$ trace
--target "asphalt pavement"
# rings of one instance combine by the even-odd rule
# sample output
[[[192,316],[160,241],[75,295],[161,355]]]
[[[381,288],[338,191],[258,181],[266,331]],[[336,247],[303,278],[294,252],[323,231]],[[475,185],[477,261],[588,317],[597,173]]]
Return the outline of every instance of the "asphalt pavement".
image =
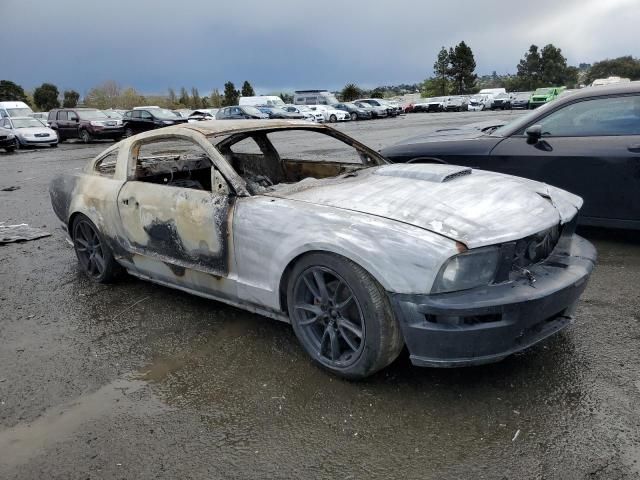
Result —
[[[85,279],[51,209],[47,188],[54,173],[78,169],[111,143],[82,144],[69,141],[56,149],[27,150],[0,156],[0,222],[23,223],[50,231],[50,237],[0,247],[0,479],[214,479],[283,478],[374,479],[640,479],[640,234],[631,232],[597,229],[579,230],[599,248],[599,262],[577,310],[575,324],[544,343],[495,365],[449,370],[412,368],[405,352],[393,365],[364,382],[345,382],[311,365],[288,325],[228,306],[127,277],[113,285],[97,285]],[[342,124],[337,127],[376,149],[437,126],[450,126],[518,115],[515,111],[408,115],[400,118]]]

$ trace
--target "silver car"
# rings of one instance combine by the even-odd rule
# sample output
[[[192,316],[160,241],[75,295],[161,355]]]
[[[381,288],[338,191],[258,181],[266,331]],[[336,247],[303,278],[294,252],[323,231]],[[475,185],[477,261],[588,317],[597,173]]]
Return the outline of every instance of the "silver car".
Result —
[[[139,278],[229,304],[292,324],[298,339],[312,360],[327,370],[347,378],[364,378],[392,363],[406,345],[414,365],[447,367],[494,362],[532,345],[568,326],[594,265],[595,251],[591,244],[572,232],[582,201],[578,196],[538,182],[454,165],[414,164],[389,164],[378,153],[334,128],[305,121],[267,120],[232,120],[181,124],[139,134],[114,145],[87,163],[83,171],[56,176],[49,187],[53,208],[72,241],[80,266],[93,281],[108,283],[124,271]]]
[[[58,143],[58,137],[55,131],[50,128],[40,120],[32,117],[4,117],[0,124],[13,132],[16,138],[18,147],[35,146],[46,146],[57,147]]]

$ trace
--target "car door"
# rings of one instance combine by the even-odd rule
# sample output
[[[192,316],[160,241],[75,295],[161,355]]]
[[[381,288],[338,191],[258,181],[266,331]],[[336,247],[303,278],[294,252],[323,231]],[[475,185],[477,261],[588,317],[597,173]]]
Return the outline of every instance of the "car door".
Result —
[[[495,170],[541,181],[562,188],[579,195],[585,200],[581,214],[586,223],[600,224],[606,219],[616,221],[640,221],[640,117],[640,95],[620,95],[582,99],[568,104],[533,122],[542,128],[542,138],[534,144],[527,143],[525,128],[499,143],[490,153],[489,168]]]
[[[57,112],[56,119],[57,130],[61,138],[69,138],[70,136],[69,128],[68,123],[68,115],[67,111],[61,110]]]
[[[154,129],[156,127],[155,124],[153,115],[149,111],[145,110],[140,110],[140,116],[137,120],[138,124],[139,124],[138,131],[142,132]]]
[[[65,138],[79,138],[79,130],[80,120],[78,114],[72,110],[67,111],[68,119],[65,123],[66,123],[65,132]]]
[[[221,279],[227,277],[232,267],[232,236],[230,230],[234,199],[224,178],[213,165],[209,156],[201,146],[191,138],[177,138],[174,134],[171,138],[147,139],[133,143],[128,157],[131,163],[128,169],[128,179],[118,194],[121,246],[132,255],[132,260],[141,275],[149,275],[158,280],[214,293],[225,289]]]

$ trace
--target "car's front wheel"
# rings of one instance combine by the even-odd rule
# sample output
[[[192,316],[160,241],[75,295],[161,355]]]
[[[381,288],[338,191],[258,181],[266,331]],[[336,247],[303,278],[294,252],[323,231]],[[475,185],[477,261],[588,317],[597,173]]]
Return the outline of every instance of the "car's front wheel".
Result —
[[[133,130],[129,127],[127,127],[124,132],[124,137],[127,138],[131,137],[133,134]]]
[[[358,116],[356,112],[352,112],[350,115],[352,121],[354,121],[358,119]]]
[[[385,291],[368,272],[346,258],[331,254],[315,253],[302,258],[294,267],[289,280],[287,292],[288,311],[296,335],[306,351],[317,364],[339,376],[352,379],[364,378],[387,366],[397,358],[403,346],[402,336]]]
[[[85,129],[84,129],[80,131],[79,137],[82,142],[86,144],[90,143],[92,139],[91,134]]]
[[[80,214],[73,220],[72,231],[72,238],[73,244],[80,266],[90,279],[99,283],[108,283],[114,280],[117,275],[121,270],[120,266],[115,260],[112,252],[106,241],[93,222],[86,216]]]

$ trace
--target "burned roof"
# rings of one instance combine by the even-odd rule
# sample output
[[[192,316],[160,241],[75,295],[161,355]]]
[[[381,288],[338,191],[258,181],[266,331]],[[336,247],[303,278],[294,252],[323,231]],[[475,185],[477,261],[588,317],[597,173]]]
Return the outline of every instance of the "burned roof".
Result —
[[[206,136],[228,135],[245,131],[249,131],[269,129],[284,129],[288,127],[314,129],[326,129],[330,127],[321,124],[317,124],[302,120],[280,120],[271,119],[267,120],[212,120],[195,123],[185,123],[161,129],[165,132],[172,131],[176,133],[181,130],[187,129],[196,131]]]

